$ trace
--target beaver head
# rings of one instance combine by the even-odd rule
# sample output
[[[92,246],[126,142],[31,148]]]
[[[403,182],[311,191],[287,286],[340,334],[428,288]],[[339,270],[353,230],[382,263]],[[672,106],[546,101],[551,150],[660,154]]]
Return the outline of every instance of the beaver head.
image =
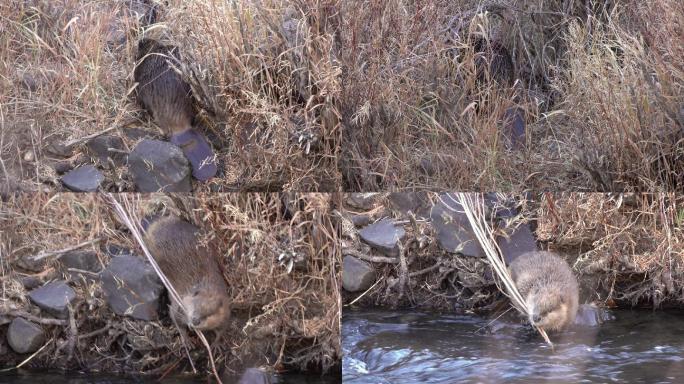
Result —
[[[574,303],[570,293],[562,291],[559,287],[551,287],[547,285],[543,289],[531,290],[526,297],[526,303],[530,311],[529,319],[532,324],[547,331],[558,331],[573,323],[577,308],[577,303],[575,299]]]
[[[216,290],[216,287],[209,287],[204,284],[198,284],[192,288],[190,292],[182,298],[184,306],[186,310],[186,322],[190,327],[201,331],[218,329],[224,327],[227,323],[230,317],[230,300],[225,291]]]

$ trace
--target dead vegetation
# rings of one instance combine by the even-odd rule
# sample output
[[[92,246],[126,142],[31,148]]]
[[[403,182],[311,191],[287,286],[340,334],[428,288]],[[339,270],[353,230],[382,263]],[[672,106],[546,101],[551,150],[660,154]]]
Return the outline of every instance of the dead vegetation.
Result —
[[[339,320],[340,316],[338,276],[339,262],[338,234],[330,214],[336,205],[335,194],[211,194],[202,196],[121,194],[114,197],[139,217],[157,213],[177,214],[199,225],[205,232],[205,241],[212,241],[220,250],[220,262],[233,301],[233,320],[221,343],[212,348],[218,370],[238,370],[255,366],[266,366],[276,371],[299,370],[310,372],[326,372],[340,364]],[[142,254],[136,243],[103,196],[70,194],[30,194],[17,197],[2,205],[0,211],[2,241],[0,320],[21,316],[31,320],[51,318],[29,304],[24,283],[27,279],[49,280],[69,277],[57,261],[65,249],[79,245],[79,249],[95,251],[102,265],[107,265],[111,247],[127,248]],[[98,277],[84,273],[70,278],[70,284],[77,292],[73,325],[66,320],[42,322],[47,334],[46,346],[33,358],[26,367],[72,369],[111,372],[145,373],[164,375],[174,372],[192,372],[191,366],[177,330],[163,308],[160,320],[148,322],[115,315],[104,300]],[[193,335],[188,346],[195,367],[201,372],[210,372],[206,351]],[[13,355],[5,344],[1,366],[13,367],[27,356]],[[5,343],[6,326],[0,329],[0,342]],[[41,262],[31,261],[35,255],[45,255]]]
[[[569,262],[581,283],[583,299],[603,306],[659,308],[684,306],[684,200],[673,194],[615,194],[566,192],[537,194],[529,201],[522,196],[504,195],[522,202],[522,213],[507,220],[509,227],[532,222],[540,248],[560,252]],[[371,263],[376,270],[376,283],[368,291],[355,293],[343,292],[343,303],[364,306],[397,307],[414,307],[432,310],[470,310],[487,311],[500,309],[502,296],[496,287],[491,268],[485,258],[471,257],[445,251],[438,242],[435,230],[428,219],[424,219],[417,213],[430,205],[417,209],[415,219],[395,209],[384,197],[371,210],[365,211],[345,206],[345,215],[369,215],[372,221],[387,216],[397,219],[408,234],[402,243],[403,251],[399,256],[405,260],[405,270],[396,257],[378,257],[379,253],[358,240],[356,230],[350,222],[343,226],[343,255],[351,255]],[[437,195],[426,193],[423,201],[438,202]]]
[[[339,68],[332,57],[337,14],[333,2],[272,0],[256,2],[157,1],[153,0],[105,1],[64,0],[56,1],[28,0],[0,4],[0,116],[1,176],[11,190],[63,189],[59,180],[63,169],[94,161],[84,144],[92,136],[105,132],[123,138],[125,151],[131,151],[143,136],[163,138],[161,131],[136,104],[132,91],[137,42],[146,30],[162,31],[170,42],[178,45],[182,61],[173,63],[194,91],[200,129],[207,134],[215,147],[221,172],[210,184],[194,183],[195,191],[271,191],[284,190],[337,191],[341,182],[336,162],[341,135],[335,96],[339,93]],[[135,190],[125,166],[99,165],[105,170],[106,180],[100,189],[113,192]]]
[[[346,3],[340,60],[345,70],[340,101],[345,125],[341,161],[345,191],[377,191],[411,188],[470,190],[504,190],[539,189],[601,191],[664,191],[681,189],[683,160],[684,96],[683,25],[684,5],[676,0],[606,2],[549,0],[473,1],[392,1],[381,2],[365,1]],[[504,112],[513,106],[524,110],[527,127],[524,150],[509,151],[502,136]]]

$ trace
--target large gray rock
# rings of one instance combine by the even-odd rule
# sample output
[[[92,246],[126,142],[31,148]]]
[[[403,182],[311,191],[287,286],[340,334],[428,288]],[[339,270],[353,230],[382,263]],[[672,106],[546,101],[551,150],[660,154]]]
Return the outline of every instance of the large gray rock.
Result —
[[[120,166],[125,164],[126,156],[123,140],[119,137],[110,135],[100,135],[88,141],[87,146],[89,152],[103,167],[108,168],[113,164],[115,166]]]
[[[404,238],[406,234],[403,228],[395,225],[391,219],[384,219],[375,223],[365,227],[358,232],[363,241],[389,256],[394,256],[398,255],[398,242]]]
[[[343,260],[342,283],[344,289],[349,292],[365,291],[367,289],[375,282],[376,277],[373,267],[367,263],[352,256],[345,256]]]
[[[37,350],[45,343],[45,334],[42,328],[38,325],[17,316],[11,323],[7,332],[7,338],[9,346],[17,353],[23,354],[35,352]]]
[[[128,160],[130,173],[139,192],[190,192],[191,188],[189,163],[180,148],[168,142],[156,140],[145,139],[140,142],[130,154]]]
[[[532,232],[527,224],[522,224],[515,228],[511,228],[506,230],[508,237],[498,237],[497,241],[503,257],[507,264],[509,264],[517,257],[524,253],[536,251],[538,250],[534,236]]]
[[[85,165],[67,172],[62,178],[63,184],[72,191],[81,192],[96,192],[104,178],[103,174],[96,169],[93,165]]]
[[[29,297],[31,301],[44,311],[60,319],[66,319],[68,314],[68,305],[73,303],[76,298],[76,294],[72,288],[68,286],[66,282],[62,280],[58,280],[47,284],[30,292]]]
[[[443,200],[447,202],[448,206],[440,200],[432,209],[430,213],[431,222],[437,233],[437,239],[441,248],[450,253],[460,253],[465,256],[476,257],[484,257],[485,254],[473,232],[470,224],[461,206],[457,203],[442,195]]]
[[[159,301],[164,288],[157,275],[150,264],[135,256],[124,255],[112,258],[111,262],[101,274],[101,281],[105,299],[116,314],[121,315],[127,315],[137,319],[146,320],[154,320],[158,318]]]

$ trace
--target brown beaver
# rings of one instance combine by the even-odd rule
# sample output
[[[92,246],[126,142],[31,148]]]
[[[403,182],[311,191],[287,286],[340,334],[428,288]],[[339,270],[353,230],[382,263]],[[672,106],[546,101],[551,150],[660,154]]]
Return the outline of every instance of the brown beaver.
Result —
[[[535,325],[547,331],[559,331],[574,323],[578,308],[579,293],[577,280],[566,261],[553,253],[544,251],[535,251],[522,254],[513,260],[509,267],[513,280],[530,310],[529,320]]]
[[[183,80],[169,65],[169,60],[179,60],[178,48],[164,45],[156,40],[144,38],[139,43],[137,59],[138,63],[134,71],[134,79],[138,84],[136,88],[137,97],[141,105],[148,111],[155,121],[170,137],[172,143],[181,147],[185,155],[193,166],[193,177],[203,181],[212,178],[217,172],[213,151],[203,135],[193,128],[193,122],[195,115],[192,103],[193,99],[190,85]]]
[[[176,302],[171,298],[172,306],[171,311],[174,318],[191,327],[198,330],[219,330],[227,325],[230,314],[230,302],[226,284],[214,255],[209,248],[202,245],[198,242],[199,228],[176,217],[167,216],[158,219],[149,225],[145,233],[145,242],[151,254],[163,272],[180,296],[187,313],[183,314]]]

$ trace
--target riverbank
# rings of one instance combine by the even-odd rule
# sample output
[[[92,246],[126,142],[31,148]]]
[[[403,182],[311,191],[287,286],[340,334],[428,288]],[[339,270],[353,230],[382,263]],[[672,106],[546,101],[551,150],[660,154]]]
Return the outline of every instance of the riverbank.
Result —
[[[141,255],[142,251],[102,194],[20,194],[0,205],[2,295],[0,299],[0,367],[11,368],[23,363],[23,369],[42,369],[47,368],[162,376],[174,373],[211,372],[207,350],[192,331],[185,343],[168,315],[168,299],[162,285]],[[151,194],[147,195],[123,194],[115,196],[137,219],[154,214],[174,214],[194,223],[204,230],[202,241],[212,242],[220,251],[219,260],[232,300],[232,321],[221,342],[212,347],[214,361],[219,372],[242,372],[245,368],[262,367],[273,372],[334,373],[340,366],[339,318],[339,261],[338,234],[331,214],[336,205],[335,194],[213,194],[200,196]],[[212,342],[215,336],[210,332],[205,335]]]
[[[684,200],[671,194],[541,193],[522,195],[487,194],[489,218],[496,223],[498,243],[505,257],[537,249],[551,250],[560,254],[568,261],[579,280],[581,288],[580,301],[610,308],[651,308],[684,307],[684,236]],[[448,195],[431,193],[347,194],[344,205],[345,222],[343,226],[343,304],[358,307],[375,307],[390,308],[407,307],[438,311],[477,311],[488,313],[507,307],[507,299],[499,292],[487,261],[462,214],[451,210],[458,205]]]

